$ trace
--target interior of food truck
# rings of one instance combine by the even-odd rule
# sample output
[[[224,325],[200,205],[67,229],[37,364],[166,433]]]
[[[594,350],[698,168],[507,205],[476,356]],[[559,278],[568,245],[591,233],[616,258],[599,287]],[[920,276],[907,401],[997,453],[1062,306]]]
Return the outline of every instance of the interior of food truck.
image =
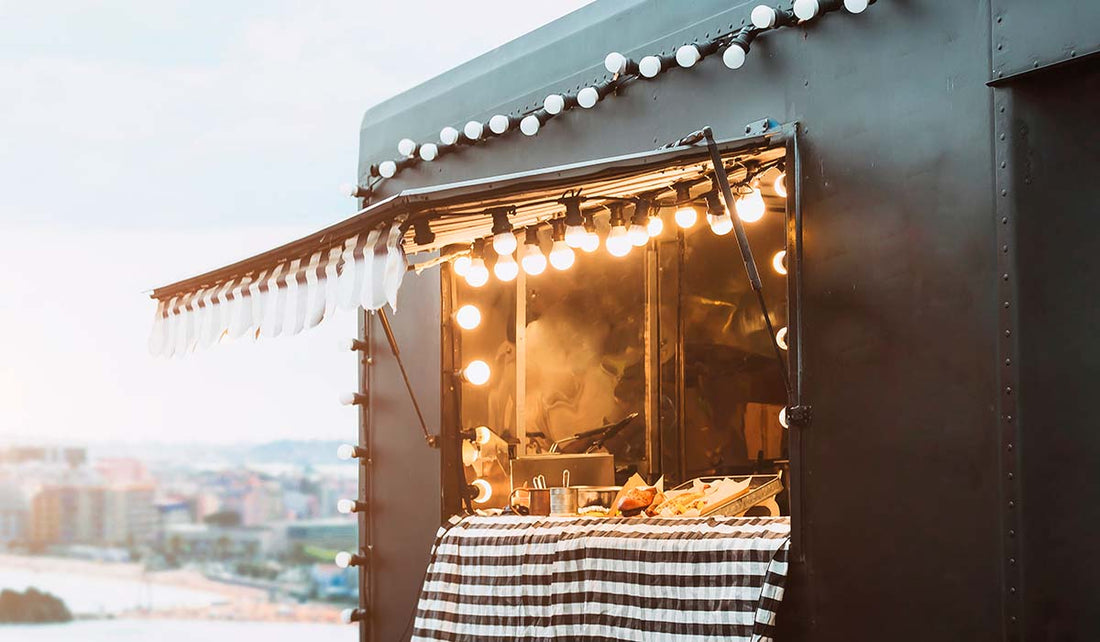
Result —
[[[621,486],[635,474],[650,484],[661,478],[666,488],[694,479],[754,475],[780,477],[783,490],[751,514],[790,514],[791,433],[787,428],[788,389],[797,388],[797,301],[801,232],[790,175],[796,164],[794,141],[772,137],[724,144],[721,156],[735,202],[727,211],[711,158],[701,152],[598,162],[579,172],[545,173],[434,201],[407,218],[405,243],[413,270],[442,267],[443,463],[443,512],[525,510],[523,498],[514,506],[513,488],[530,486],[536,473],[544,473],[550,486],[559,485],[563,469],[572,472],[572,485]],[[759,276],[761,297],[752,286],[732,218],[743,228]]]

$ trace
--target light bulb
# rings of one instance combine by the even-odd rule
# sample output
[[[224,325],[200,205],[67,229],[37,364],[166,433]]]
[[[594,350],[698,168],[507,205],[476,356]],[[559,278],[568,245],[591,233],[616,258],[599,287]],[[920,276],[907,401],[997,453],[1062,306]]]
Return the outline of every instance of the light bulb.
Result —
[[[604,64],[608,72],[612,74],[618,74],[623,73],[626,71],[628,64],[627,58],[622,54],[618,52],[611,52],[605,57]]]
[[[478,327],[481,321],[481,314],[478,308],[473,305],[468,304],[460,307],[455,314],[455,320],[460,327],[465,330],[472,330]]]
[[[696,223],[698,216],[696,209],[691,204],[686,204],[678,208],[675,214],[675,221],[680,227],[685,229],[690,228]]]
[[[488,382],[491,373],[489,365],[485,361],[479,360],[473,360],[462,370],[462,375],[465,380],[474,385],[480,386]]]
[[[387,160],[380,163],[378,167],[379,174],[383,177],[390,178],[396,174],[397,166],[395,162],[391,160]]]
[[[350,514],[356,511],[356,504],[355,500],[344,498],[338,500],[336,508],[339,513],[344,514]]]
[[[758,221],[763,217],[766,207],[759,188],[753,187],[749,193],[743,194],[735,200],[735,208],[740,219],[746,222],[750,223]]]
[[[584,238],[580,247],[584,252],[589,253],[595,252],[599,248],[600,240],[598,235],[593,228],[593,230],[587,230],[585,234]]]
[[[427,162],[434,161],[438,156],[438,146],[433,143],[426,143],[420,147],[419,152],[421,159]]]
[[[474,442],[467,440],[462,440],[462,450],[461,454],[463,465],[467,466],[471,466],[480,458],[480,448]]]
[[[783,350],[788,350],[787,337],[788,332],[788,328],[785,326],[776,332],[776,344]]]
[[[713,215],[708,213],[707,217],[709,226],[714,234],[721,236],[728,234],[733,228],[733,224],[732,219],[728,212],[723,212],[718,215]]]
[[[651,238],[658,236],[663,232],[664,225],[663,220],[659,215],[652,215],[648,218],[647,227],[647,232]]]
[[[692,44],[688,44],[682,46],[677,49],[675,56],[678,65],[684,68],[690,68],[702,58],[701,54],[696,46]]]
[[[484,135],[484,125],[477,121],[470,121],[464,126],[463,131],[464,135],[469,139],[473,141],[479,140]]]
[[[538,244],[525,244],[524,251],[521,261],[523,269],[528,275],[539,275],[545,271],[547,264],[547,258],[542,252]]]
[[[866,10],[869,5],[874,1],[872,0],[844,0],[844,5],[845,9],[854,14],[859,14]]]
[[[541,126],[541,123],[537,115],[531,114],[522,119],[520,125],[520,129],[523,134],[529,136],[533,136],[537,134]]]
[[[472,486],[477,490],[477,494],[473,497],[472,502],[479,504],[483,504],[489,501],[492,496],[492,486],[487,480],[480,478],[473,480]]]
[[[752,23],[759,29],[767,29],[775,26],[778,19],[778,15],[775,9],[765,5],[757,5],[750,14]]]
[[[628,230],[628,238],[632,246],[639,247],[645,246],[648,243],[650,236],[645,226],[638,223],[633,223]]]
[[[807,21],[812,19],[817,16],[820,10],[820,6],[818,0],[794,0],[793,7],[793,13],[800,21]]]
[[[507,132],[510,125],[510,120],[507,115],[497,114],[489,119],[489,128],[494,134],[501,135]]]
[[[789,428],[786,413],[786,408],[784,407],[779,414],[779,421],[782,427]]]
[[[662,70],[662,65],[659,56],[644,56],[639,62],[639,73],[646,78],[652,78],[658,75]]]
[[[452,263],[452,268],[455,274],[461,277],[465,277],[470,269],[472,263],[472,259],[467,253],[454,259]]]
[[[563,96],[559,94],[549,94],[544,100],[543,107],[550,115],[556,115],[560,113],[564,110],[565,100]]]
[[[494,234],[492,243],[494,251],[499,255],[511,255],[517,249],[517,239],[511,230]]]
[[[351,553],[345,551],[341,551],[335,554],[334,561],[336,566],[340,568],[345,569],[351,565],[352,557]]]
[[[575,253],[565,240],[555,240],[549,256],[549,261],[552,266],[559,271],[568,269],[574,264],[575,258]]]
[[[489,273],[483,258],[478,257],[472,259],[471,264],[465,276],[468,285],[475,288],[484,286],[488,281],[489,277]]]
[[[338,447],[336,453],[339,460],[347,461],[356,458],[361,452],[359,448],[352,444],[342,444]]]
[[[785,198],[787,195],[787,193],[785,184],[786,174],[781,172],[775,180],[773,184],[773,188],[777,195]]]
[[[445,145],[455,145],[458,141],[460,133],[455,127],[447,126],[442,128],[439,135],[441,142]]]
[[[474,428],[474,442],[480,445],[486,445],[491,441],[493,432],[486,426],[482,425]]]
[[[398,151],[401,156],[411,156],[416,150],[416,142],[408,138],[402,138],[399,142],[397,146]]]
[[[624,225],[620,223],[613,226],[607,238],[606,244],[608,251],[612,256],[619,257],[627,256],[633,246],[631,242],[627,231]]]
[[[786,250],[781,250],[773,255],[771,264],[774,270],[781,275],[785,275],[788,273],[786,265]]]
[[[594,87],[585,87],[577,93],[577,102],[582,108],[589,109],[596,105],[600,98],[599,93]]]
[[[746,61],[747,53],[742,47],[736,44],[731,44],[723,54],[723,62],[728,69],[735,70],[741,68]]]
[[[499,256],[494,266],[493,271],[499,280],[506,282],[510,282],[518,276],[519,266],[511,254],[505,254]]]
[[[583,225],[570,225],[566,227],[564,240],[567,245],[574,248],[581,248],[584,246],[587,233]]]

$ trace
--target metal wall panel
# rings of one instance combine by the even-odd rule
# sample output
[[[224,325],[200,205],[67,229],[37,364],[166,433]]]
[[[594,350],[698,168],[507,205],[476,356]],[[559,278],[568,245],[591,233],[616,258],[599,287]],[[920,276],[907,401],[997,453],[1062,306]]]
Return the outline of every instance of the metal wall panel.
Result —
[[[998,81],[1020,74],[1083,57],[1100,51],[1100,3],[1095,0],[992,0],[992,81]]]
[[[575,110],[552,121],[535,137],[510,136],[401,173],[383,191],[506,173],[649,149],[708,123],[720,138],[740,134],[747,123],[765,117],[803,124],[803,349],[805,402],[814,405],[814,422],[799,439],[803,545],[780,623],[788,639],[995,640],[1001,635],[1000,503],[996,377],[996,314],[991,97],[989,88],[989,1],[927,0],[877,3],[859,16],[838,11],[806,27],[769,32],[755,42],[746,67],[732,73],[714,56],[689,71],[674,70],[651,82],[635,82],[590,110]],[[601,2],[587,14],[603,20],[584,24],[577,19],[516,45],[453,72],[469,81],[457,85],[449,73],[366,115],[361,136],[361,167],[392,156],[398,138],[434,139],[440,127],[528,105],[548,93],[603,77],[602,57],[612,49],[633,55],[672,51],[680,44],[742,23],[755,3],[706,2]]]
[[[367,314],[371,361],[367,386],[370,398],[370,494],[368,498],[372,545],[370,573],[371,597],[368,614],[373,641],[402,640],[414,609],[435,534],[440,524],[440,450],[427,446],[397,363],[376,314]],[[412,385],[431,433],[439,434],[441,353],[440,336],[440,274],[438,270],[405,276],[397,311],[388,313]]]
[[[1018,443],[1014,467],[1005,471],[1006,483],[1014,472],[1021,480],[1021,491],[1005,529],[1016,528],[1005,564],[1011,575],[1023,582],[1007,586],[1014,609],[1009,616],[1023,620],[1019,640],[1100,640],[1100,613],[1095,606],[1100,590],[1100,557],[1096,555],[1094,534],[1100,521],[1100,438],[1095,418],[1096,388],[1100,378],[1100,308],[1095,297],[1100,289],[1100,187],[1096,180],[1100,159],[1100,59],[1035,76],[997,92],[1009,94],[1009,162],[1005,200],[1012,202],[1015,234],[1005,245],[1016,266],[1005,269],[1000,279],[1015,288],[1015,325],[1006,325],[1001,341],[1018,344],[1018,355],[1006,354],[1001,368],[1017,371],[1018,389],[1004,396],[1016,396]]]

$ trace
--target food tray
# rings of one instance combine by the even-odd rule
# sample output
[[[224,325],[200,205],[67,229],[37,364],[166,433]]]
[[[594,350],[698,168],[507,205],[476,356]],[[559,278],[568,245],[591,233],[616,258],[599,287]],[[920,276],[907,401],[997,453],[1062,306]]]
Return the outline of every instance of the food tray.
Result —
[[[691,488],[695,481],[707,483],[718,481],[727,478],[742,482],[747,476],[750,480],[749,491],[745,494],[720,504],[708,507],[701,515],[738,516],[754,506],[762,503],[779,494],[784,488],[780,474],[763,475],[733,476],[735,475],[703,477],[693,479],[676,486],[673,490],[682,490]]]

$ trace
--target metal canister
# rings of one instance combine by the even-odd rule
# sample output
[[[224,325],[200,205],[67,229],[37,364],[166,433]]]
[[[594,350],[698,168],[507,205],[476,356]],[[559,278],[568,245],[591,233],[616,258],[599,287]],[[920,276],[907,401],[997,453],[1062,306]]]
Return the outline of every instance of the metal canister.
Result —
[[[555,516],[571,516],[576,515],[577,509],[577,490],[573,487],[554,487],[549,489],[550,493],[550,515]]]

